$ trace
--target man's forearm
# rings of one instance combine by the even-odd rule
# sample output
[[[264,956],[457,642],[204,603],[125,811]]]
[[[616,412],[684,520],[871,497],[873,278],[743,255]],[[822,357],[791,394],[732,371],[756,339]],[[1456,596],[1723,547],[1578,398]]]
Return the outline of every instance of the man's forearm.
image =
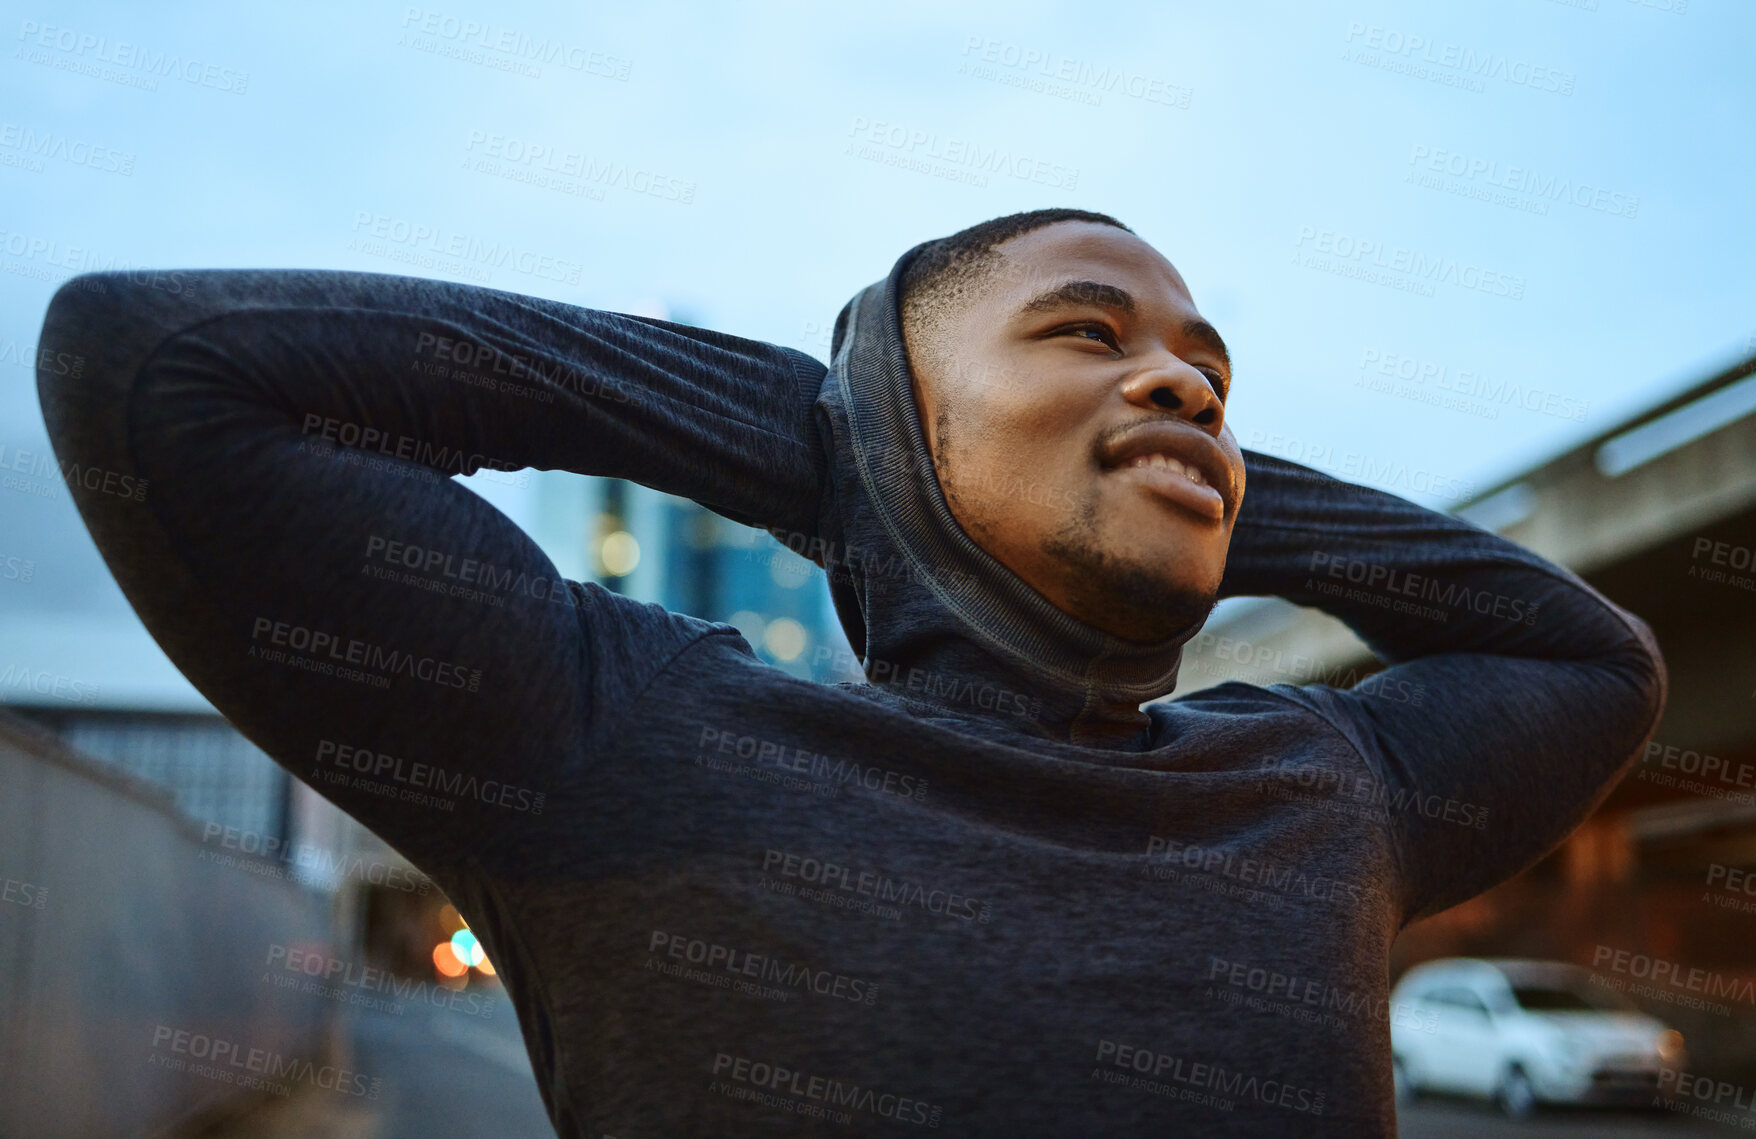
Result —
[[[1469,652],[1554,660],[1585,660],[1642,644],[1647,630],[1572,575],[1506,539],[1394,495],[1338,480],[1298,464],[1248,451],[1245,501],[1233,535],[1221,596],[1270,595],[1320,609],[1343,621],[1379,656],[1391,664],[1436,653]]]
[[[1401,902],[1407,919],[1436,913],[1528,867],[1592,812],[1651,736],[1667,699],[1664,659],[1650,630],[1573,574],[1496,535],[1387,493],[1339,481],[1294,463],[1248,452],[1245,502],[1233,539],[1221,595],[1276,595],[1326,612],[1348,625],[1391,668],[1359,685],[1304,684],[1284,694],[1323,717],[1360,752],[1369,779],[1383,788],[1386,804],[1445,804],[1432,814],[1397,806],[1389,813],[1402,854]],[[1464,813],[1486,822],[1490,834],[1454,822]]]
[[[702,503],[742,523],[810,532],[817,516],[823,461],[810,411],[823,366],[798,352],[719,333],[493,290],[383,274],[290,270],[181,272],[178,293],[129,287],[124,274],[89,274],[68,287],[125,292],[133,304],[167,310],[140,313],[140,327],[196,327],[209,319],[253,320],[260,329],[261,358],[214,369],[191,382],[233,385],[238,396],[279,412],[314,445],[338,444],[417,462],[448,474],[533,467],[624,478]],[[50,419],[86,399],[114,406],[117,393],[98,392],[99,381],[85,378],[42,393]],[[69,344],[68,349],[101,364],[106,344]],[[89,453],[64,459],[115,466],[120,456]],[[126,382],[126,374],[93,367],[86,374]]]

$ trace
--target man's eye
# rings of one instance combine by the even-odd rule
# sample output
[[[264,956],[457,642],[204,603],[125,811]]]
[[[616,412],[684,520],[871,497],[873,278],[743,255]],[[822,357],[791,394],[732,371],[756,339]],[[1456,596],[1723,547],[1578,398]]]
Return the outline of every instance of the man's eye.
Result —
[[[1114,348],[1118,346],[1114,335],[1108,327],[1100,324],[1081,324],[1067,327],[1064,331],[1073,333],[1077,335],[1094,334],[1087,338],[1098,340]]]

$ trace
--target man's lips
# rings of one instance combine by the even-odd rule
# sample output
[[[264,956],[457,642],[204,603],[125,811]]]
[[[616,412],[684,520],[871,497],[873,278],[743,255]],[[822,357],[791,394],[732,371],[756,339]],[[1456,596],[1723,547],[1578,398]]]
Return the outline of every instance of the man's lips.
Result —
[[[1231,469],[1217,443],[1205,431],[1164,420],[1154,420],[1141,425],[1108,444],[1101,453],[1101,463],[1106,470],[1124,474],[1156,493],[1218,523],[1233,502]]]
[[[1169,466],[1136,463],[1113,469],[1113,474],[1134,479],[1156,494],[1190,510],[1213,522],[1223,521],[1226,506],[1218,491],[1207,485],[1193,481],[1178,469]]]

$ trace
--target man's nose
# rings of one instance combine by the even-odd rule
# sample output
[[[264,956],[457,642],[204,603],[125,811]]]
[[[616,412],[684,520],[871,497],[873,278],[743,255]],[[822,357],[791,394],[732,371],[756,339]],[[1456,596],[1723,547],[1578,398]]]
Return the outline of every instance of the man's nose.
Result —
[[[1217,437],[1224,425],[1224,406],[1207,377],[1193,366],[1173,358],[1161,364],[1135,371],[1123,384],[1123,396],[1131,403],[1144,409],[1166,409],[1174,411],[1190,422]]]

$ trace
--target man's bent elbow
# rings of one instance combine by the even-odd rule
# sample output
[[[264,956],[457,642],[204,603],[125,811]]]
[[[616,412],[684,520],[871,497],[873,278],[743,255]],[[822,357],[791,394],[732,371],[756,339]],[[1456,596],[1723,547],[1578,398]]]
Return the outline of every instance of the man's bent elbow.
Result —
[[[143,269],[79,273],[61,284],[50,299],[39,344],[44,349],[93,357],[120,340],[128,340],[186,326],[197,314],[201,275],[192,270],[149,270]],[[42,359],[39,355],[39,381],[45,378]]]
[[[199,321],[206,314],[200,301],[202,275],[196,271],[140,269],[81,273],[62,283],[49,302],[38,339],[36,366],[38,395],[50,435],[57,447],[76,421],[87,421],[125,400],[128,387],[151,352],[170,335]]]

